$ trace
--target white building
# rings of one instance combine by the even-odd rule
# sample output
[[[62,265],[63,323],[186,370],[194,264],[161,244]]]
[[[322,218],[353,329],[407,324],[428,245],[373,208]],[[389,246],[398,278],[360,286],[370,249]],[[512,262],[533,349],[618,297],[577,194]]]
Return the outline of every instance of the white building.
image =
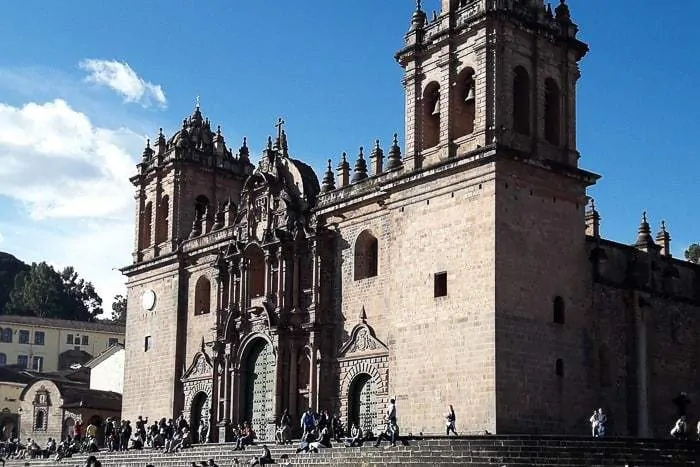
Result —
[[[117,343],[106,350],[85,364],[84,366],[90,369],[90,389],[115,392],[121,394],[123,393],[125,352],[123,344]]]

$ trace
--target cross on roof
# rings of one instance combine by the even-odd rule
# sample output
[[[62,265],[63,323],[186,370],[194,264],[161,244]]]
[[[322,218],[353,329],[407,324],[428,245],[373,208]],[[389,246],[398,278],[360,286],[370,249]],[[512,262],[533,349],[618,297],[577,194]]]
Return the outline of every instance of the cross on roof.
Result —
[[[278,141],[281,141],[283,129],[285,122],[282,118],[279,118],[277,124],[276,122],[275,126],[277,129],[278,133],[277,137]]]

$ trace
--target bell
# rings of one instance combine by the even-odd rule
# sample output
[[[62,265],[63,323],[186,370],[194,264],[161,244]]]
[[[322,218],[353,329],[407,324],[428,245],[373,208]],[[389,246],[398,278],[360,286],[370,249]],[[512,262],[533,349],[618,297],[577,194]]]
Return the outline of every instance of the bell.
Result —
[[[439,95],[438,95],[433,112],[432,113],[433,116],[439,116],[440,114],[440,99]]]
[[[470,87],[464,102],[466,103],[470,103],[474,101],[475,100],[475,96],[474,89],[471,85]]]

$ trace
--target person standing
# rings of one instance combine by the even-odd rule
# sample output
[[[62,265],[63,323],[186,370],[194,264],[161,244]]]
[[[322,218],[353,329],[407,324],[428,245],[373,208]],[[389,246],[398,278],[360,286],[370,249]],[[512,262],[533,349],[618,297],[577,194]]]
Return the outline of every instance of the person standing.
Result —
[[[448,413],[446,416],[446,436],[449,436],[451,431],[456,437],[458,434],[455,429],[456,417],[453,406],[450,403]]]

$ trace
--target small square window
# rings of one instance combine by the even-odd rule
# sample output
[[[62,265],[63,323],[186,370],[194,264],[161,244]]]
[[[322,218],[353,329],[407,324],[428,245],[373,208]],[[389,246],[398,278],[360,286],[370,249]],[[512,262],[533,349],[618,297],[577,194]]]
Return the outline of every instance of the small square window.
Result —
[[[434,297],[442,297],[447,296],[447,272],[440,272],[435,274],[434,275]]]
[[[35,345],[44,345],[45,339],[45,333],[41,331],[35,331],[35,337],[34,341]]]
[[[118,338],[109,338],[108,341],[107,347],[111,347],[118,344]]]
[[[66,341],[67,344],[72,345],[74,344],[74,338],[73,334],[67,334]]]
[[[19,331],[18,342],[21,344],[28,344],[29,342],[29,331],[27,330],[21,330]]]
[[[152,337],[150,336],[146,336],[144,342],[144,350],[145,352],[149,351],[152,347]]]
[[[86,335],[85,334],[82,338],[81,345],[85,346],[88,345],[89,341],[88,338],[90,337]]]

